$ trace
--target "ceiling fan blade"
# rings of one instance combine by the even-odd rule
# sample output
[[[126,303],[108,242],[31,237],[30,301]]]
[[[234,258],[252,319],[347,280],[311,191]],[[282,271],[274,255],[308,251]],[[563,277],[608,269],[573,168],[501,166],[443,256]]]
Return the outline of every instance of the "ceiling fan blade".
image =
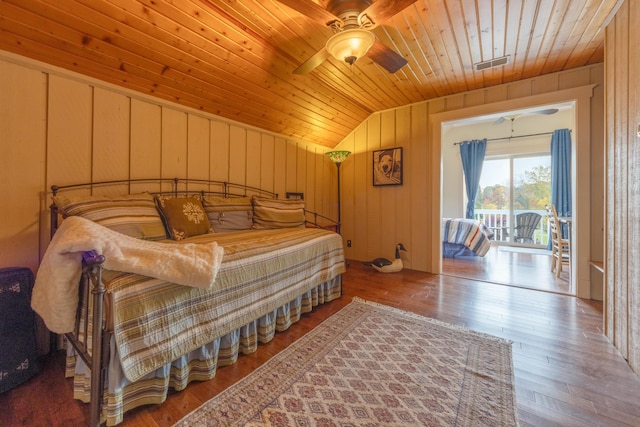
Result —
[[[316,3],[310,0],[277,0],[281,3],[289,7],[321,24],[326,25],[331,22],[336,21],[340,21],[342,24],[342,20]]]
[[[366,9],[359,14],[358,19],[358,23],[362,25],[369,21],[373,22],[373,26],[367,26],[367,29],[371,29],[381,24],[388,19],[392,17],[404,9],[417,1],[418,0],[377,0]]]
[[[368,52],[367,56],[391,73],[394,73],[402,68],[407,62],[405,58],[388,47],[376,38],[374,44]]]
[[[325,61],[329,57],[329,52],[325,49],[327,48],[323,48],[317,52],[292,72],[295,74],[300,74],[300,75],[309,73]]]
[[[541,110],[533,112],[536,114],[540,114],[549,115],[557,113],[559,110],[556,108],[551,108],[549,109]]]

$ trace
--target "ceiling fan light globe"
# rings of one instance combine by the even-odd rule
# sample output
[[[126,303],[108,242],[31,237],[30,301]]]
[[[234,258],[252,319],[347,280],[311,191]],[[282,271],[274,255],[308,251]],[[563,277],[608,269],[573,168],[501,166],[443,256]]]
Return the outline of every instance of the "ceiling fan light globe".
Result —
[[[326,50],[335,58],[340,61],[344,61],[352,65],[357,59],[365,55],[373,45],[375,41],[375,36],[370,31],[359,29],[348,29],[333,35],[326,43]]]

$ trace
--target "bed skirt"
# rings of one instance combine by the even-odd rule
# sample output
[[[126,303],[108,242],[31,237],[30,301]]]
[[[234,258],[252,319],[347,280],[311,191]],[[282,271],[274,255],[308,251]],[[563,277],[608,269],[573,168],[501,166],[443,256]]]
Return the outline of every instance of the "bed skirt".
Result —
[[[471,257],[475,257],[480,256],[472,251],[472,250],[461,244],[456,244],[447,242],[443,242],[443,247],[442,252],[444,258]]]
[[[137,407],[149,404],[160,404],[166,400],[169,389],[182,390],[192,381],[202,381],[212,379],[216,374],[217,368],[236,363],[239,354],[250,354],[256,351],[259,343],[266,343],[272,340],[276,331],[284,331],[299,320],[302,313],[311,312],[316,306],[335,300],[341,296],[341,275],[316,287],[277,309],[181,357],[132,383],[125,376],[118,357],[111,357],[106,375],[101,417],[101,422],[106,422],[107,427],[121,423],[125,413]],[[66,377],[74,377],[74,398],[88,403],[90,399],[91,372],[69,344],[67,350]],[[110,355],[116,355],[115,340],[112,334],[110,342]]]

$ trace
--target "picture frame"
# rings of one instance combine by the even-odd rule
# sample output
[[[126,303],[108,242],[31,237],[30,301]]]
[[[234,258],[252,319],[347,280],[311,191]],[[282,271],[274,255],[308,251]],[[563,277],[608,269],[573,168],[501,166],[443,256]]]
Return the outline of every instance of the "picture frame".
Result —
[[[286,192],[286,199],[303,200],[304,200],[304,193],[300,192]]]
[[[374,150],[372,159],[373,169],[373,186],[403,185],[403,151],[402,147],[396,147],[379,150]]]

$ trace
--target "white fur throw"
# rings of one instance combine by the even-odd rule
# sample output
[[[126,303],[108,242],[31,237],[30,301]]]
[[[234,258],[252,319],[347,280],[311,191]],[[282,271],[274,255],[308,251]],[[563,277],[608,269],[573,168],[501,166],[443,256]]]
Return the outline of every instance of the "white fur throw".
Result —
[[[125,235],[83,218],[73,216],[64,220],[54,235],[45,253],[37,273],[31,301],[32,307],[43,319],[47,327],[55,333],[64,333],[73,331],[78,301],[78,286],[81,273],[83,252],[93,250],[105,257],[104,268],[111,270],[135,273],[191,287],[208,288],[213,285],[222,261],[224,249],[215,242],[207,244],[155,242],[138,239]]]

